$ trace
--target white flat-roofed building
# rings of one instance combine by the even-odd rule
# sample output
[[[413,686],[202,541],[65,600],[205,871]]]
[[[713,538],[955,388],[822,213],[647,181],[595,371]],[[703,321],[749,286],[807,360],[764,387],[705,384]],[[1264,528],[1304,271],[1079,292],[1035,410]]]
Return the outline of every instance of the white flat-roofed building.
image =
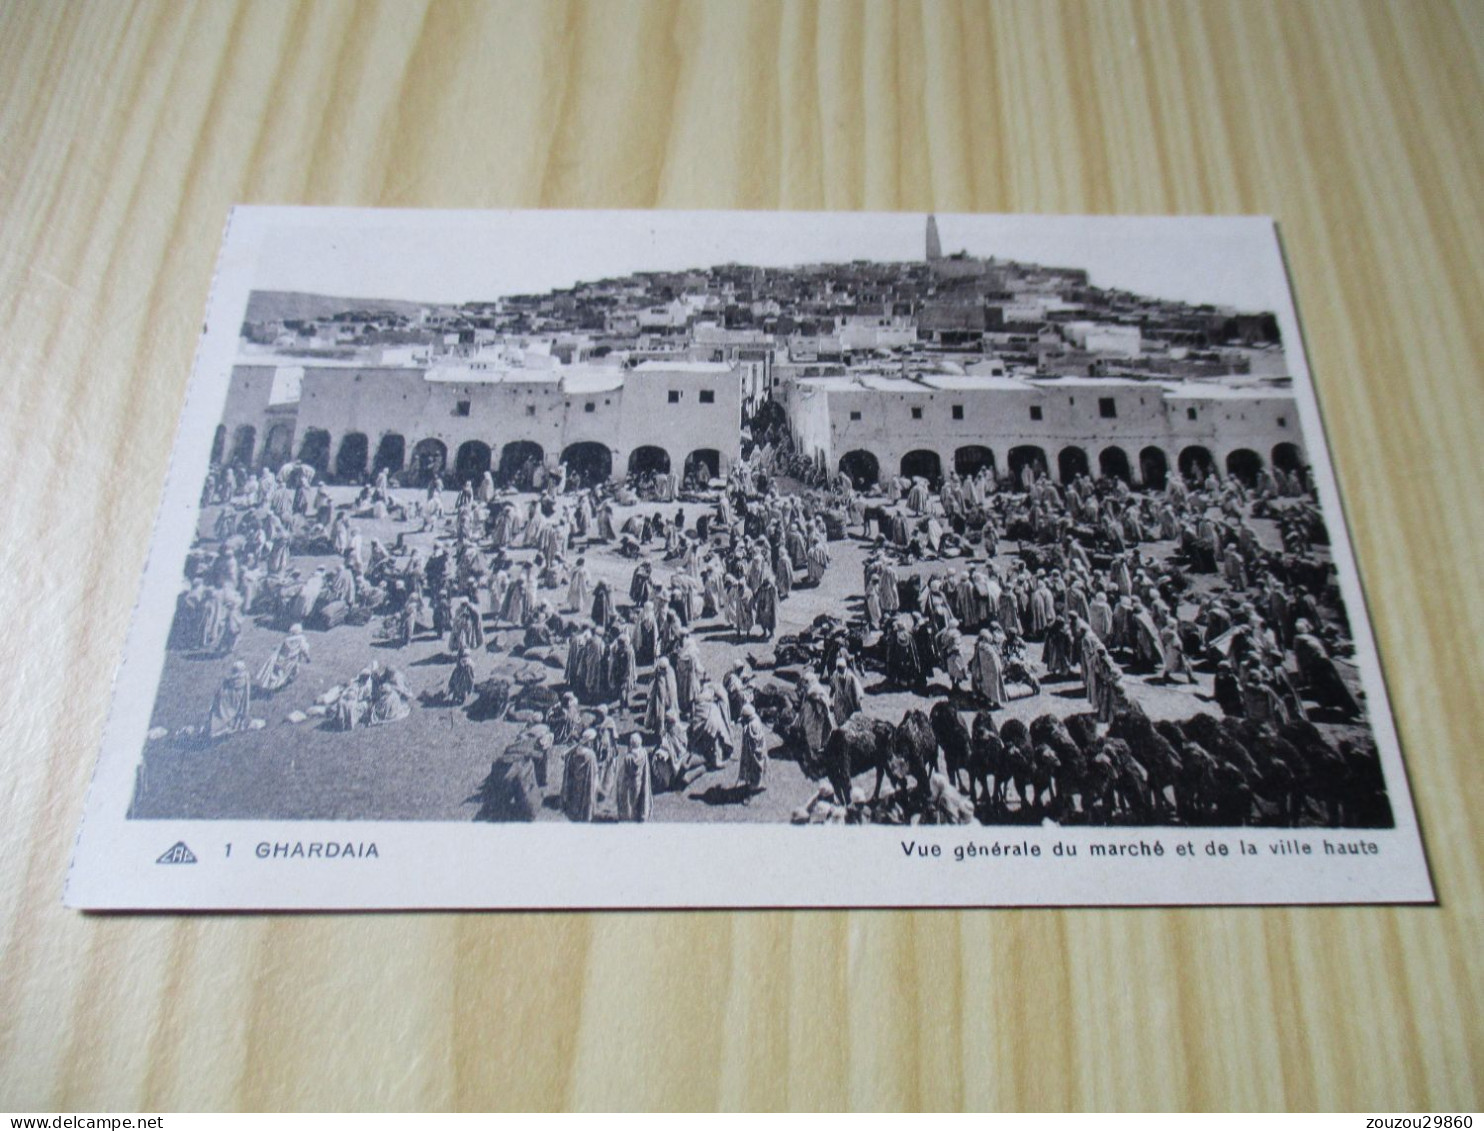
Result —
[[[739,454],[744,366],[683,360],[642,363],[629,368],[613,365],[519,367],[502,360],[468,359],[426,367],[315,363],[296,366],[299,396],[284,414],[293,446],[257,443],[270,427],[271,392],[283,365],[235,366],[216,459],[251,466],[282,464],[291,455],[317,467],[325,476],[347,482],[362,481],[384,468],[413,482],[441,474],[450,484],[480,478],[487,469],[508,480],[533,460],[552,468],[563,461],[589,481],[634,471],[683,471],[689,464],[704,464],[712,475],[725,474]]]
[[[1264,467],[1298,468],[1305,460],[1296,403],[1287,385],[1187,383],[1069,377],[1038,380],[1018,377],[929,374],[907,376],[855,372],[850,375],[791,379],[782,394],[799,448],[864,484],[895,473],[937,478],[951,471],[969,475],[987,466],[1000,475],[1015,475],[1030,465],[1064,482],[1082,474],[1116,476],[1136,485],[1162,486],[1173,468],[1185,471],[1209,468],[1249,476]]]
[[[1123,357],[1139,357],[1142,351],[1141,331],[1138,326],[1087,321],[1073,321],[1063,324],[1062,331],[1067,341],[1078,349],[1091,353]]]
[[[216,428],[211,455],[211,461],[256,466],[265,452],[292,452],[297,381],[302,379],[302,367],[269,361],[234,366],[220,422]],[[289,457],[283,454],[279,462]]]

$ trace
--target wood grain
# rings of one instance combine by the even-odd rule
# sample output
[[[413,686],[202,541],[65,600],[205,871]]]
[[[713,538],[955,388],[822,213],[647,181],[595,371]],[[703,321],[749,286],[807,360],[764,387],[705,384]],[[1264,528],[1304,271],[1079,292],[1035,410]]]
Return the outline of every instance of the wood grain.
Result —
[[[1484,860],[1473,811],[1483,793],[1483,494],[1478,487],[1484,345],[1484,7],[1444,2],[942,3],[285,3],[50,4],[12,0],[0,7],[0,506],[5,584],[0,591],[0,1109],[667,1107],[1338,1108],[1441,1111],[1479,1109],[1484,1088]],[[227,207],[234,201],[418,206],[809,208],[1149,213],[1260,212],[1279,218],[1441,901],[1436,908],[950,913],[103,917],[63,912],[59,895],[149,537]]]

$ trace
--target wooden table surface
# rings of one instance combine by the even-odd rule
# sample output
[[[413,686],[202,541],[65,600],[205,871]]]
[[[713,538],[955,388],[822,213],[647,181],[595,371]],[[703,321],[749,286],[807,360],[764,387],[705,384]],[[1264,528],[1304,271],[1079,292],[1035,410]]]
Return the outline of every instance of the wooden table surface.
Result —
[[[1479,1108],[1484,1090],[1484,879],[1473,809],[1484,797],[1481,571],[1484,313],[1484,6],[1436,2],[760,3],[72,3],[12,0],[0,6],[0,499],[5,586],[0,587],[0,1109],[659,1107],[1341,1108],[1440,1112]],[[1026,912],[256,916],[87,916],[62,910],[59,896],[142,567],[228,205],[239,202],[455,207],[614,207],[1271,214],[1279,219],[1441,903],[1440,908]]]

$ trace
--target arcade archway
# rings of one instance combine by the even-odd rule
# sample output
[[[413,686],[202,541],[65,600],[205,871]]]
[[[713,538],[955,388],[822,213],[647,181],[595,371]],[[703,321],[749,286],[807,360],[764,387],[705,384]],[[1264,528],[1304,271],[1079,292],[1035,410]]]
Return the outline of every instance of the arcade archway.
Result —
[[[335,462],[335,477],[342,482],[357,482],[365,477],[369,452],[369,441],[363,433],[352,432],[346,434],[341,441]]]
[[[1289,442],[1283,442],[1274,446],[1271,453],[1271,460],[1273,468],[1289,473],[1293,473],[1301,471],[1304,465],[1302,452],[1297,445]]]
[[[331,451],[331,438],[329,433],[322,429],[308,429],[305,433],[300,445],[298,458],[300,462],[312,467],[321,478],[328,475]]]
[[[562,453],[560,462],[567,466],[567,486],[589,487],[605,483],[612,477],[613,465],[612,452],[605,444],[593,441],[570,444]]]
[[[447,448],[443,442],[435,438],[428,438],[418,442],[412,452],[410,469],[413,481],[419,484],[426,484],[436,477],[441,477],[447,466]]]
[[[1058,458],[1058,468],[1060,479],[1063,484],[1069,484],[1079,477],[1091,475],[1088,454],[1081,447],[1069,446],[1060,451]]]
[[[251,468],[253,461],[253,457],[256,447],[256,428],[251,425],[240,425],[234,433],[231,456],[229,462]]]
[[[633,475],[640,475],[652,473],[669,474],[671,467],[670,455],[662,448],[651,445],[645,445],[632,450],[628,460],[628,474]]]
[[[1191,445],[1182,450],[1178,459],[1178,467],[1181,475],[1188,479],[1203,479],[1213,468],[1214,462],[1209,450],[1199,445]]]
[[[1163,450],[1157,447],[1151,446],[1143,449],[1140,454],[1140,465],[1142,482],[1147,490],[1162,490],[1167,486],[1168,476],[1168,459]]]
[[[501,486],[513,486],[520,490],[528,490],[531,485],[533,470],[545,461],[544,448],[532,441],[513,441],[505,445],[501,451],[496,477]]]
[[[683,478],[687,480],[694,478],[703,483],[720,476],[721,458],[720,452],[715,449],[698,449],[691,452],[685,459]]]
[[[1008,470],[1017,487],[1027,487],[1026,472],[1030,471],[1039,477],[1047,476],[1048,463],[1045,452],[1041,447],[1028,445],[1012,448],[1008,454]]]
[[[1131,483],[1131,471],[1130,464],[1127,454],[1120,448],[1116,446],[1110,446],[1102,451],[1099,456],[1099,463],[1100,473],[1103,477],[1121,480],[1126,483]]]
[[[380,440],[373,464],[373,474],[378,474],[385,469],[389,476],[400,473],[405,468],[406,450],[405,438],[401,434],[387,433]]]
[[[902,457],[900,468],[902,476],[909,478],[922,478],[928,481],[934,487],[942,480],[942,464],[938,452],[922,449],[909,452]]]
[[[840,472],[848,477],[857,490],[874,485],[880,481],[879,462],[874,454],[865,450],[853,450],[843,455],[838,465]]]
[[[1253,486],[1264,467],[1262,458],[1258,453],[1248,449],[1235,449],[1226,458],[1226,472],[1248,486]]]
[[[996,470],[996,462],[992,449],[979,445],[968,445],[957,449],[954,456],[954,470],[960,477],[970,477],[987,468],[993,474]]]
[[[454,477],[456,486],[462,487],[467,481],[477,487],[485,473],[491,469],[491,449],[489,445],[479,440],[471,440],[463,443],[456,451]]]
[[[280,422],[269,428],[261,455],[261,463],[275,472],[292,458],[292,425]]]

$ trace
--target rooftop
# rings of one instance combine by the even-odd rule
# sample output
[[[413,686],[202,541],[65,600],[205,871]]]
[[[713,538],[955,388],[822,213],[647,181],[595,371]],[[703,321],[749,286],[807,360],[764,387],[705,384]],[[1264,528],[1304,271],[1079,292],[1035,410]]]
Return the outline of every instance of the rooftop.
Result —
[[[523,368],[506,366],[488,367],[452,364],[442,364],[429,367],[423,377],[426,381],[436,383],[481,384],[556,384],[561,379],[561,371],[555,368]]]
[[[1147,388],[1152,382],[1127,378],[1105,377],[1087,377],[1076,375],[1067,375],[1045,378],[1035,378],[1034,387],[1090,387],[1108,389],[1124,389]]]
[[[733,373],[735,366],[724,363],[679,360],[673,361],[657,361],[651,360],[643,362],[634,368],[633,372],[639,373],[656,372],[670,372],[718,375]]]
[[[586,367],[572,371],[564,372],[562,376],[562,391],[573,394],[608,392],[621,389],[624,384],[624,372],[616,367]]]
[[[888,373],[856,372],[852,374],[799,378],[800,383],[807,388],[835,391],[874,391],[908,393],[915,392],[993,390],[1010,391],[1027,391],[1036,387],[1023,380],[1002,376],[925,373],[910,377]]]
[[[990,389],[1024,391],[1035,387],[1024,380],[1006,376],[986,374],[982,375],[924,374],[921,378],[922,383],[944,390],[967,390]]]
[[[1111,391],[1153,391],[1166,399],[1210,400],[1215,399],[1257,399],[1292,396],[1291,388],[1285,384],[1266,382],[1225,383],[1214,381],[1195,381],[1187,382],[1109,378],[1067,377],[1029,379],[1009,376],[985,376],[926,373],[910,376],[889,373],[858,371],[846,374],[795,378],[803,391],[913,393],[995,391],[1031,392],[1063,388],[1084,388]]]
[[[1258,385],[1236,385],[1188,382],[1166,386],[1165,399],[1257,399],[1292,396],[1292,389],[1285,385],[1266,384]]]

